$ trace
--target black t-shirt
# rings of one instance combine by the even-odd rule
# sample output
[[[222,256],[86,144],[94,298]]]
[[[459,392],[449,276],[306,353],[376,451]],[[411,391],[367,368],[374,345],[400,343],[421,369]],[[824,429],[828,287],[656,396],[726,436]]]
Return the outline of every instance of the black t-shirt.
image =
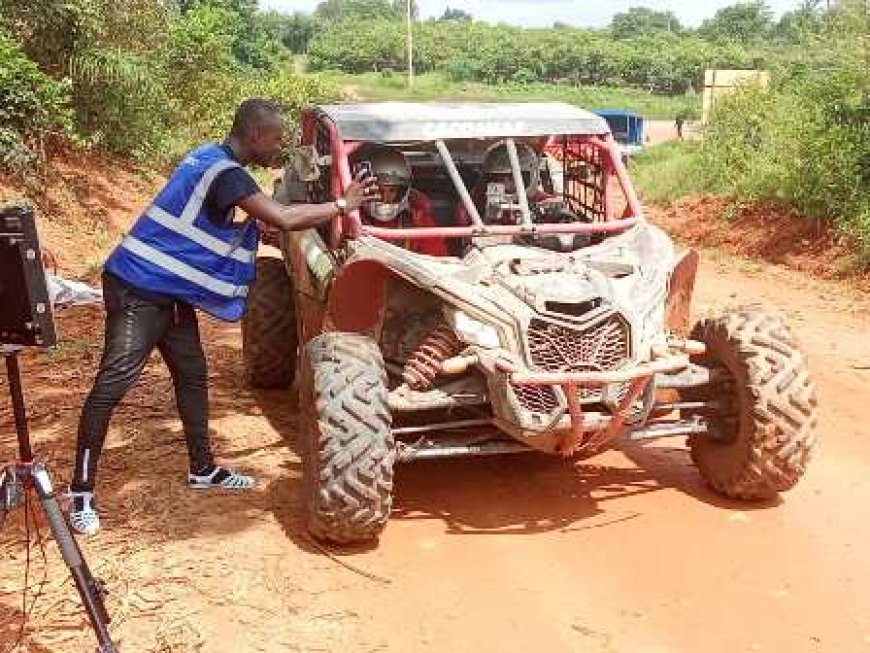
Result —
[[[206,195],[204,206],[210,221],[219,226],[225,226],[229,223],[230,212],[240,201],[261,191],[258,185],[247,170],[242,167],[236,167],[224,171],[217,175],[213,181]],[[236,159],[231,149],[225,145],[221,145],[222,149],[235,161]]]

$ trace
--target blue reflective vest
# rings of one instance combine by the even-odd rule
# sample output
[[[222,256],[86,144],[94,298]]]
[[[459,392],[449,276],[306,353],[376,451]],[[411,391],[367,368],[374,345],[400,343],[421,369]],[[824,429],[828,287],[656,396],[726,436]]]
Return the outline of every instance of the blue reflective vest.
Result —
[[[228,226],[218,226],[208,218],[203,204],[211,184],[221,171],[240,166],[218,144],[207,144],[188,153],[153,202],[107,259],[105,266],[107,270],[138,288],[168,295],[189,303],[221,319],[232,321],[240,319],[244,312],[248,287],[255,275],[255,260],[258,237],[256,221],[250,218],[240,225],[228,220]]]

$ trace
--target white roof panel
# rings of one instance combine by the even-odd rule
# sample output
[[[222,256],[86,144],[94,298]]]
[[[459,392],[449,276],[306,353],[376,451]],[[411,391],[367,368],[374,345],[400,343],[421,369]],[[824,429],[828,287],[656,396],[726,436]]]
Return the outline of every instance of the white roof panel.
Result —
[[[441,139],[472,138],[523,137],[609,133],[609,128],[604,118],[566,103],[420,103],[384,102],[372,103],[321,105],[319,108],[336,123],[341,137],[346,140],[386,142],[432,141]]]

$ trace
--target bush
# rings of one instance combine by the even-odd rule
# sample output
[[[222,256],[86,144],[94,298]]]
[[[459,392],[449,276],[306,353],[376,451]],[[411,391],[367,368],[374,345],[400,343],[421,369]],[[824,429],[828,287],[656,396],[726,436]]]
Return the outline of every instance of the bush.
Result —
[[[256,11],[256,1],[193,0],[176,4],[142,0],[132,3],[116,3],[110,0],[67,0],[60,2],[33,3],[28,0],[0,0],[0,164],[10,167],[35,160],[35,145],[48,133],[58,133],[82,145],[99,148],[159,165],[197,142],[221,136],[229,126],[236,104],[247,96],[260,95],[276,98],[294,116],[305,102],[338,96],[332,87],[301,76],[283,72],[292,66],[287,50],[269,30],[276,27]]]
[[[698,167],[698,145],[689,142],[671,141],[648,147],[631,159],[630,170],[633,181],[646,201],[671,202],[682,197],[697,193],[715,191],[715,186],[708,180],[699,179],[696,171]]]
[[[158,158],[170,145],[173,131],[178,123],[179,101],[171,96],[170,87],[155,62],[145,55],[117,50],[104,50],[94,49],[77,56],[70,67],[73,79],[73,96],[79,133],[88,145],[97,146],[112,152],[138,159]]]
[[[288,70],[279,70],[271,73],[247,70],[240,70],[231,75],[227,74],[220,78],[221,92],[201,99],[201,106],[205,109],[196,117],[192,116],[186,125],[178,125],[175,130],[176,140],[169,153],[173,157],[181,151],[205,140],[219,138],[226,134],[231,124],[234,112],[240,102],[251,97],[261,97],[271,99],[280,105],[289,123],[293,124],[297,120],[302,109],[309,104],[333,101],[341,96],[336,85],[309,75],[300,75]],[[196,106],[188,105],[187,110],[196,110]]]
[[[844,83],[837,93],[836,72],[828,71],[823,89],[805,80],[771,92],[748,90],[720,103],[700,151],[699,166],[708,182],[737,196],[753,199],[774,198],[789,201],[804,215],[833,220],[870,245],[867,217],[870,206],[870,110],[863,118],[848,111],[849,98],[856,88],[854,80]]]
[[[701,86],[704,67],[747,68],[770,57],[760,46],[752,51],[732,43],[712,43],[690,34],[657,33],[633,39],[613,40],[607,32],[579,28],[533,29],[473,22],[429,21],[415,27],[415,66],[419,72],[438,71],[448,74],[452,80],[500,84],[507,81],[552,83],[568,80],[576,84],[627,86],[663,94],[681,94]],[[404,26],[396,21],[382,20],[336,22],[315,34],[309,45],[310,62],[315,69],[335,69],[356,74],[391,67],[403,70],[406,66]]]
[[[36,145],[51,136],[67,136],[71,134],[72,122],[68,81],[56,81],[40,71],[37,65],[27,57],[18,45],[7,35],[0,32],[0,126],[0,165],[13,170],[34,162]]]
[[[870,17],[860,9],[844,5],[824,34],[804,36],[801,56],[783,62],[772,71],[775,83],[768,91],[753,86],[717,101],[712,119],[699,146],[655,148],[639,159],[643,182],[650,198],[669,199],[692,192],[720,192],[742,199],[776,199],[790,203],[804,216],[832,221],[856,240],[864,254],[870,254],[870,74],[864,58],[870,35]]]

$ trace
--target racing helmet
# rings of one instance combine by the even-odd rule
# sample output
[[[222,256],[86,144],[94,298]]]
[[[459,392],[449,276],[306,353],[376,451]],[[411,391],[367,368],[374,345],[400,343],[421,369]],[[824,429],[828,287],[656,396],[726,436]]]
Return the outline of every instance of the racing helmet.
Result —
[[[381,222],[390,222],[408,208],[411,183],[411,170],[406,158],[402,152],[394,148],[378,144],[369,144],[362,147],[352,154],[350,158],[351,169],[355,171],[361,166],[368,167],[371,173],[376,179],[381,191],[382,199],[367,201],[364,206],[365,212],[371,219]]]
[[[482,159],[481,170],[484,180],[488,180],[493,177],[512,176],[512,168],[507,146],[503,140],[489,147],[485,152]],[[516,146],[520,169],[523,179],[525,188],[527,193],[538,186],[540,170],[539,157],[533,149],[524,143],[517,142]]]

